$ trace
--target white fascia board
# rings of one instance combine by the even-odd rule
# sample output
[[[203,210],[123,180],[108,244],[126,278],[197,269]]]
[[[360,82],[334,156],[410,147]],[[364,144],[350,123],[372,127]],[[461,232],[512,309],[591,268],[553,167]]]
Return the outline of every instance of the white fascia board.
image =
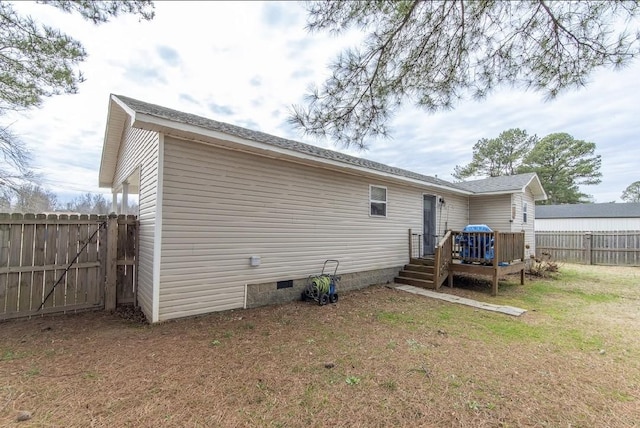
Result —
[[[523,193],[525,192],[521,189],[514,189],[516,190],[498,191],[488,192],[476,193],[472,193],[471,196],[474,197],[478,197],[496,195],[507,195],[519,193]]]
[[[310,163],[321,164],[332,169],[338,169],[360,173],[356,175],[366,174],[380,177],[390,180],[408,183],[422,187],[426,186],[444,190],[448,192],[464,195],[473,195],[472,192],[467,191],[414,179],[371,169],[361,166],[353,165],[300,152],[235,136],[227,133],[205,129],[200,127],[144,114],[137,113],[132,124],[133,127],[151,130],[164,133],[182,139],[193,139],[180,133],[194,134],[225,141],[236,145],[235,149],[265,156],[268,152],[273,158],[309,164]],[[178,131],[173,135],[169,130]],[[223,146],[232,150],[234,148]]]
[[[518,189],[499,191],[488,192],[474,193],[470,196],[476,197],[496,195],[505,195],[522,193],[526,193],[526,185],[522,189]],[[543,200],[547,200],[546,194],[543,194],[543,198],[539,197],[534,193],[534,201]]]
[[[110,99],[114,101],[120,107],[132,118],[132,122],[136,120],[136,114],[135,110],[131,109],[128,105],[121,101],[116,95],[112,94],[111,93]]]
[[[103,145],[100,164],[99,169],[99,187],[111,187],[111,184],[106,182],[102,180],[104,166],[106,159],[108,156],[108,149],[107,145],[109,140],[109,124],[111,116],[112,110],[112,103],[110,97],[110,101],[108,106],[107,119],[105,126],[103,141]]]
[[[106,159],[115,156],[114,166],[117,163],[118,149],[121,142],[121,135],[115,136],[111,136],[109,133],[109,125],[112,120],[112,109],[116,106],[121,109],[135,121],[136,112],[129,107],[116,97],[115,95],[111,94],[109,98],[109,102],[103,142],[103,148],[99,170],[99,188],[112,188],[113,183],[109,182],[107,177],[105,177],[105,171],[104,171]],[[115,151],[110,150],[113,144],[119,144]],[[114,140],[117,139],[117,143],[113,143]],[[110,172],[112,176],[115,170]]]
[[[537,196],[534,192],[534,201],[547,200],[548,197],[547,197],[546,193],[543,188],[539,178],[536,173],[530,180],[523,188],[523,192],[525,192],[527,187],[533,183],[534,179],[535,179],[537,186],[541,193],[537,193],[539,194]]]

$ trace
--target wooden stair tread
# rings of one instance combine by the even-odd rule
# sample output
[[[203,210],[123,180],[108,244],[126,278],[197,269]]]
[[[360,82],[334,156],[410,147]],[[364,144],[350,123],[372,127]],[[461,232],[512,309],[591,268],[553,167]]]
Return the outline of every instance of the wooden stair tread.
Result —
[[[428,272],[432,273],[436,270],[434,266],[430,266],[419,264],[406,264],[403,270],[407,271],[411,271]]]
[[[404,277],[402,276],[398,276],[393,280],[397,283],[411,285],[418,287],[426,288],[431,289],[435,289],[435,283],[431,280]]]
[[[403,277],[407,277],[419,279],[433,280],[434,274],[431,272],[414,271],[408,270],[404,270],[400,271],[399,276]]]
[[[410,264],[419,265],[429,266],[433,266],[435,263],[435,259],[427,258],[411,258],[410,260]]]

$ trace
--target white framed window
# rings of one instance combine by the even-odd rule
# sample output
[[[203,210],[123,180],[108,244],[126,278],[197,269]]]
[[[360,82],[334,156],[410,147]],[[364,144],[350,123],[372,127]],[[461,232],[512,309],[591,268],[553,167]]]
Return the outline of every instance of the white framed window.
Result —
[[[370,216],[381,217],[387,217],[387,188],[382,186],[370,185]]]
[[[511,207],[511,220],[514,221],[516,220],[516,215],[517,211],[516,209],[516,205],[514,202]]]
[[[523,223],[527,223],[527,210],[528,206],[527,202],[523,202]]]

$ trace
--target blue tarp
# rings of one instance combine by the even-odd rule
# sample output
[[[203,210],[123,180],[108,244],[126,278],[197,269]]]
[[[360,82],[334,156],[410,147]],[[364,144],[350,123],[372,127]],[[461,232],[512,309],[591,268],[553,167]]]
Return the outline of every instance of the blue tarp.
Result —
[[[494,232],[487,225],[481,224],[477,224],[475,225],[468,225],[462,230],[462,234],[457,237],[457,242],[460,246],[460,257],[463,262],[471,262],[480,259],[490,262],[494,260],[493,235],[476,235],[475,232]]]

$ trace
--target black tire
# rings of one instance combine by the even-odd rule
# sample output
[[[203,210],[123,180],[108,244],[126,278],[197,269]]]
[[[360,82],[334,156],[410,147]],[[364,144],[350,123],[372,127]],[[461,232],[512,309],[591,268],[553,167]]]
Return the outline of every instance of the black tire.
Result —
[[[338,302],[338,297],[339,299],[338,293],[334,293],[329,296],[330,303],[334,304]]]
[[[313,300],[317,300],[319,296],[318,293],[318,289],[315,287],[311,287],[309,290],[308,295],[309,293],[309,298]]]
[[[320,295],[318,301],[320,306],[326,305],[329,301],[329,295],[325,293],[324,293]]]
[[[301,294],[301,301],[305,302],[307,300],[307,296],[305,291],[302,291]]]

